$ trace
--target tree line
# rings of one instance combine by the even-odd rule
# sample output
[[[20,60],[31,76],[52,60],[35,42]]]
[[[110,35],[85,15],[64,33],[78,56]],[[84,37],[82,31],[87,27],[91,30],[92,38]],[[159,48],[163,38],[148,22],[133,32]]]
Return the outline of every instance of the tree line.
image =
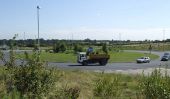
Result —
[[[50,39],[46,40],[44,39],[40,39],[40,44],[43,48],[44,47],[52,46],[58,42],[63,42],[68,45],[73,45],[74,43],[78,43],[82,45],[91,45],[100,46],[104,43],[115,45],[121,45],[119,44],[123,45],[136,44],[140,44],[155,43],[165,43],[170,42],[170,39],[162,40],[147,40],[139,41],[123,40],[91,40],[87,38],[88,39],[80,40],[66,40]],[[37,39],[27,39],[25,40],[16,40],[15,43],[16,43],[15,46],[17,43],[17,46],[22,47],[34,47],[37,42]],[[1,39],[0,42],[0,46],[1,46],[5,45],[10,46],[12,39],[6,40],[8,39]]]

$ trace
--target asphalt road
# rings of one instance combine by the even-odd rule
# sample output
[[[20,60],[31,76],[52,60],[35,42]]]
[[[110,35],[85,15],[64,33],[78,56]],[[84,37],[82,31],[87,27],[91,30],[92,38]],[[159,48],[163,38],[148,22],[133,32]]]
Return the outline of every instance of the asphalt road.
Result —
[[[81,64],[75,63],[61,63],[49,62],[49,66],[55,67],[63,69],[75,69],[73,70],[77,69],[84,70],[101,71],[107,71],[122,70],[133,70],[140,69],[155,68],[160,67],[170,66],[170,61],[162,62],[161,63],[160,58],[159,58],[155,60],[151,60],[151,62],[149,63],[145,63],[137,64],[134,59],[134,62],[132,63],[109,63],[105,66],[101,66],[97,64],[94,64],[86,66],[82,66]],[[160,57],[162,56],[164,52],[153,51],[152,54],[155,54],[160,56]],[[8,61],[9,57],[9,51],[4,51],[5,57]],[[143,51],[130,51],[133,52],[147,53],[149,52]],[[21,50],[20,51],[16,51],[16,53],[21,53],[25,51]],[[17,63],[18,65],[20,61],[18,59]],[[2,60],[1,62],[0,60],[0,64],[3,64]],[[26,50],[29,52],[30,52],[30,50]],[[167,67],[169,68],[170,68],[170,67]]]
[[[135,59],[133,63],[109,63],[105,66],[101,66],[97,64],[90,65],[86,66],[82,66],[81,64],[75,63],[49,63],[50,66],[61,68],[68,69],[74,69],[89,70],[96,70],[103,71],[118,70],[127,70],[134,69],[132,70],[140,69],[155,68],[159,67],[163,68],[167,66],[170,66],[170,61],[163,62],[159,60],[161,59],[159,58],[155,60],[151,60],[151,62],[149,63],[136,63]],[[155,54],[160,56],[161,58],[164,52],[153,51],[152,54]],[[148,53],[147,51],[130,51],[133,52]],[[169,68],[170,68],[170,67],[166,67]]]

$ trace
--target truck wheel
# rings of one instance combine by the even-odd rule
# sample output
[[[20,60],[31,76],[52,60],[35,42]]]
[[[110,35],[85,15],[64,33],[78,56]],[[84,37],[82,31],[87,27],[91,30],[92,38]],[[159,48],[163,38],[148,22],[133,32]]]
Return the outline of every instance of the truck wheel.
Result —
[[[85,66],[89,64],[85,61],[83,61],[82,65]]]
[[[99,64],[103,66],[107,64],[107,60],[102,60],[98,62],[100,63]]]

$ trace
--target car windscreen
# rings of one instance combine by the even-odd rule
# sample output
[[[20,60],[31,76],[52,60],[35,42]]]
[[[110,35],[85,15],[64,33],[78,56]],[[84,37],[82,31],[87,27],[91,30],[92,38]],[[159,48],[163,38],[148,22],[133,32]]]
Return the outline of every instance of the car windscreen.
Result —
[[[168,58],[170,56],[163,56],[163,58]]]
[[[165,56],[170,54],[168,53],[164,53]]]

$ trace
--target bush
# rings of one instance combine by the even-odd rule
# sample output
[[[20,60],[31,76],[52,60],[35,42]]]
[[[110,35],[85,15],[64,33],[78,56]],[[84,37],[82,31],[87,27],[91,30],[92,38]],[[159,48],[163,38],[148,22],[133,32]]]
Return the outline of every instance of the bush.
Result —
[[[8,92],[10,92],[14,90],[15,89],[19,92],[21,93],[21,97],[24,97],[22,96],[26,95],[30,97],[35,97],[46,96],[51,89],[54,84],[53,72],[52,69],[46,69],[43,64],[43,63],[39,61],[39,55],[38,55],[35,53],[32,58],[29,58],[27,52],[26,54],[25,52],[26,56],[27,63],[24,63],[24,62],[18,67],[9,63],[6,64],[7,68],[7,74],[9,75],[6,75],[5,79]]]
[[[21,97],[21,94],[16,90],[14,90],[8,94],[6,94],[2,96],[3,98],[1,99],[29,99],[27,96]]]
[[[73,49],[75,53],[80,52],[81,52],[83,51],[83,47],[77,44],[75,44],[74,47],[74,49]]]
[[[108,51],[106,43],[105,43],[103,44],[102,45],[102,51],[106,53],[108,53]]]
[[[6,61],[6,60],[3,56],[2,59],[5,64],[6,68],[6,75],[3,76],[5,76],[4,79],[6,85],[7,95],[16,91],[16,92],[20,93],[20,96],[21,98],[25,96],[25,95],[29,97],[30,98],[43,97],[47,95],[49,93],[53,86],[55,81],[53,74],[54,74],[53,69],[51,69],[44,67],[44,63],[40,61],[40,52],[38,51],[34,51],[34,53],[32,57],[29,57],[27,52],[26,54],[25,52],[25,58],[20,64],[20,66],[16,66],[15,61],[16,61],[15,54],[13,50],[13,46],[11,46],[10,54],[10,58],[9,61]],[[12,43],[11,45],[13,45]]]
[[[96,81],[95,82],[94,88],[93,93],[94,91],[94,96],[105,98],[118,97],[120,94],[120,87],[118,77],[117,76],[115,77],[103,77],[101,78]]]
[[[158,69],[160,70],[155,69],[152,73],[153,74],[146,76],[144,74],[139,84],[141,93],[143,94],[146,99],[170,99],[170,78],[167,74],[166,72],[163,76],[160,71],[162,70]]]
[[[59,46],[58,44],[54,44],[53,48],[53,52],[58,53],[60,51]]]
[[[58,43],[54,45],[53,48],[53,52],[57,53],[60,52],[65,52],[66,50],[66,44],[64,43]]]
[[[59,99],[77,99],[79,96],[80,92],[80,88],[76,86],[72,86],[72,87],[65,86],[65,87],[59,90],[57,95],[56,98]]]
[[[60,50],[61,52],[65,52],[66,50],[66,46],[63,42],[60,46]]]

